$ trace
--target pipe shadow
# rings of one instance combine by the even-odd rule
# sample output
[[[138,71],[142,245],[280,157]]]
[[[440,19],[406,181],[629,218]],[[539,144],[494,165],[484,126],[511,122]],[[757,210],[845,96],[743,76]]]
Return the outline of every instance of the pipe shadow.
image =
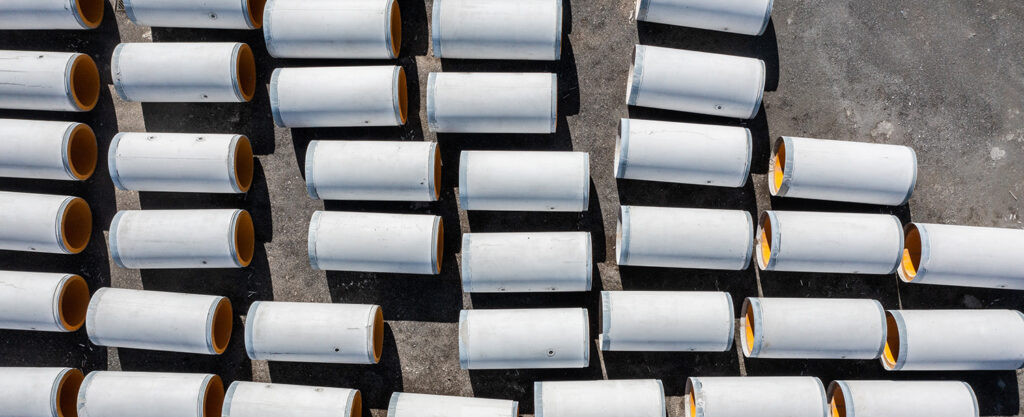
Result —
[[[427,55],[431,36],[428,25],[429,20],[427,15],[427,11],[424,0],[397,0],[402,18],[402,35],[401,50],[398,57],[408,57],[423,56]]]

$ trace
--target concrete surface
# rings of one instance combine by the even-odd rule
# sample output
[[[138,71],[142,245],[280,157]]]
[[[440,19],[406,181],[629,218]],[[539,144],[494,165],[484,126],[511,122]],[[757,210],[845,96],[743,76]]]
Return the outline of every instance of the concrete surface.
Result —
[[[247,196],[115,192],[104,168],[85,184],[14,180],[0,180],[0,189],[80,195],[88,199],[95,213],[93,240],[85,254],[68,256],[0,252],[3,269],[79,272],[95,287],[110,286],[230,295],[237,319],[232,345],[222,357],[101,348],[90,344],[84,332],[58,334],[0,331],[0,366],[76,366],[86,369],[216,372],[223,378],[359,388],[370,415],[383,416],[392,391],[518,399],[525,414],[531,413],[534,380],[614,378],[663,378],[671,416],[680,416],[685,377],[693,375],[813,375],[824,379],[964,379],[976,389],[983,415],[1015,416],[1021,411],[1020,372],[885,373],[877,361],[744,360],[737,350],[719,354],[603,353],[593,350],[591,367],[582,370],[462,371],[457,358],[457,316],[461,308],[586,306],[596,324],[599,290],[727,290],[738,307],[746,296],[877,297],[888,308],[1022,308],[1022,292],[903,285],[893,276],[736,272],[616,267],[614,260],[615,219],[620,204],[744,209],[755,213],[769,208],[887,212],[918,221],[1022,228],[1024,188],[1024,29],[1024,4],[1014,0],[878,1],[777,0],[769,31],[759,38],[632,22],[632,0],[572,0],[566,7],[564,54],[560,63],[441,61],[428,56],[430,0],[399,0],[405,23],[401,59],[411,82],[411,123],[401,128],[343,129],[280,129],[273,126],[265,87],[250,104],[126,104],[110,93],[109,58],[118,41],[246,41],[255,48],[262,86],[276,66],[351,65],[384,61],[274,60],[266,54],[261,32],[137,28],[111,0],[101,29],[89,32],[0,32],[0,48],[86,52],[98,61],[107,89],[94,112],[83,114],[0,111],[0,117],[76,120],[92,124],[104,150],[116,131],[224,132],[249,134],[259,157],[255,186]],[[909,206],[890,208],[769,198],[765,183],[769,139],[783,134],[912,145],[919,152],[920,168],[918,188]],[[240,270],[134,271],[113,266],[104,244],[109,221],[117,209],[240,207],[250,209],[257,222],[258,247],[253,267]],[[757,57],[767,61],[770,79],[762,113],[750,122],[626,107],[625,82],[634,43],[648,44]],[[755,172],[746,188],[729,189],[614,180],[612,161],[618,118],[629,117],[745,125],[756,133]],[[253,300],[378,303],[383,306],[388,325],[384,358],[376,367],[249,361],[244,352],[241,323]],[[306,196],[301,170],[306,143],[320,139],[437,140],[441,145],[445,163],[443,200],[437,204],[320,202]],[[460,232],[582,230],[593,233],[597,280],[590,294],[463,296],[457,275]],[[323,209],[441,214],[445,220],[445,265],[439,277],[319,272],[311,270],[306,256],[306,229],[312,211]],[[561,114],[555,135],[436,135],[426,130],[423,95],[428,72],[442,71],[558,71]],[[456,198],[458,153],[465,149],[577,150],[590,152],[593,183],[591,209],[583,214],[458,212]]]

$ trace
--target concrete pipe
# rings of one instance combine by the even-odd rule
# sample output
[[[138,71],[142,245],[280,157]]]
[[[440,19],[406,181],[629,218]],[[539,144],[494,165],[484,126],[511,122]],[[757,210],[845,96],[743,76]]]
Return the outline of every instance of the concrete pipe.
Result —
[[[314,140],[309,143],[306,154],[305,177],[308,193],[313,199],[336,200],[411,201],[431,202],[439,199],[441,188],[441,159],[436,142],[395,141],[328,141]]]
[[[121,43],[114,49],[111,66],[112,76],[116,91],[122,100],[133,102],[249,102],[255,94],[257,78],[254,54],[246,43],[210,43]]]
[[[73,368],[52,367],[48,368],[14,367],[0,367],[0,417],[77,417],[76,404],[80,386],[84,377],[80,370]]]
[[[113,138],[109,148],[108,161],[110,176],[115,186],[120,190],[143,191],[221,193],[246,193],[253,182],[254,170],[253,148],[245,135],[220,134],[146,133],[119,133]]]
[[[562,23],[562,0],[522,0],[511,2],[503,0],[438,0],[433,3],[431,32],[433,55],[439,58],[473,59],[532,60],[559,60],[561,53]]]
[[[394,392],[391,397],[388,408],[387,417],[519,417],[517,401],[464,397]]]
[[[733,302],[729,293],[723,292],[622,291],[601,291],[602,314],[601,318],[602,332],[598,339],[602,350],[606,351],[677,352],[723,352],[731,349],[734,337],[734,315]]]
[[[906,203],[912,195],[917,180],[917,163],[916,154],[912,148],[894,145],[791,137],[784,136],[775,141],[770,161],[769,189],[772,196],[897,206]],[[795,170],[798,162],[801,170]]]
[[[212,209],[205,210],[126,210],[118,212],[113,219],[109,231],[110,255],[117,265],[123,268],[146,269],[204,268],[240,268],[248,266],[253,258],[255,246],[255,230],[251,215],[244,209]]]
[[[740,334],[744,356],[755,358],[816,359],[876,359],[881,356],[886,336],[885,311],[878,301],[869,299],[809,298],[764,298],[753,297],[745,299],[742,309],[741,323],[743,330]]]
[[[232,305],[227,298],[218,296],[112,288],[100,288],[94,295],[88,306],[87,321],[87,331],[90,341],[99,346],[104,346],[200,354],[219,355],[225,351],[231,338],[233,323]]]
[[[341,2],[334,0],[268,0],[264,17],[264,37],[268,52],[275,58],[393,59],[398,57],[402,38],[402,22],[398,0],[348,0]]]
[[[635,17],[637,21],[643,21],[748,35],[761,36],[769,25],[774,0],[637,0]]]
[[[100,91],[100,81],[98,68],[92,58],[84,54],[72,53],[23,51],[0,51],[0,108],[8,109],[82,112],[92,110],[98,102]],[[34,3],[38,0],[27,0]]]
[[[755,256],[758,265],[762,270],[777,271],[864,274],[891,274],[895,272],[900,260],[900,252],[903,247],[902,223],[893,215],[875,214],[780,211],[768,210],[761,214],[757,235],[757,252]]]
[[[666,417],[665,395],[661,380],[650,379],[648,380],[606,380],[584,381],[560,381],[534,382],[535,417],[542,417]]]
[[[6,250],[66,254],[77,254],[83,251],[89,243],[92,231],[92,213],[86,201],[78,197],[40,194],[5,192],[0,191],[0,230],[0,249]]]
[[[322,387],[235,381],[230,385],[225,396],[222,414],[209,417],[273,417],[293,415],[308,417],[362,417],[362,400],[360,391],[356,389]]]
[[[970,385],[961,381],[866,381],[836,380],[829,385],[829,402],[833,417],[858,417],[856,413],[860,412],[860,417],[979,417],[979,410],[976,396]]]
[[[695,417],[745,417],[749,416],[770,417],[831,417],[827,405],[825,388],[817,377],[689,377],[686,384],[686,399],[684,403],[684,415]]]
[[[589,332],[588,313],[585,308],[555,308],[547,309],[461,310],[459,321],[459,354],[461,369],[528,369],[551,368],[586,368],[589,364]]]
[[[459,198],[463,210],[518,211],[554,211],[577,212],[587,211],[589,206],[590,170],[588,153],[582,152],[485,151],[463,151],[460,156],[459,179]]]
[[[1024,290],[1024,270],[1019,266],[1020,248],[1024,247],[1024,230],[917,223],[911,223],[905,229],[904,249],[898,273],[903,283],[949,285],[967,287],[1001,288]]]
[[[1024,367],[1024,351],[1019,348],[1024,345],[1024,315],[1015,310],[890,310],[886,312],[887,328],[887,338],[881,361],[886,370],[902,371],[1015,370]]]
[[[443,225],[441,216],[402,214],[316,211],[312,216],[309,228],[308,249],[311,266],[318,270],[372,272],[435,275],[440,272],[443,258]]]
[[[249,359],[297,362],[362,364],[377,364],[383,352],[384,334],[384,323],[381,307],[374,305],[314,303],[276,302],[256,301],[250,307],[245,322],[245,344]]]
[[[83,181],[91,177],[97,164],[98,146],[94,132],[88,125],[80,123],[6,119],[0,119],[0,177]]]
[[[123,0],[125,13],[134,24],[142,26],[217,29],[259,29],[263,22],[265,0]]]
[[[591,235],[587,232],[551,232],[547,233],[463,233],[461,275],[463,291],[469,293],[590,291],[592,286],[592,252]]]
[[[748,267],[753,249],[753,221],[749,212],[736,210],[702,209],[632,206],[621,206],[616,236],[616,260],[619,265],[730,270],[743,270]]]
[[[766,74],[765,63],[758,59],[642,45],[635,45],[634,63],[629,75],[627,105],[647,107],[742,119],[753,119],[759,111],[764,91]]]
[[[433,132],[454,133],[517,133],[548,134],[556,132],[558,103],[557,88],[557,74],[546,73],[432,73],[428,75],[427,98],[428,128]],[[508,5],[518,5],[518,2],[509,2]]]
[[[728,187],[741,187],[745,185],[749,176],[752,157],[752,136],[749,129],[739,127],[678,123],[633,119],[621,119],[615,155],[615,178]]]
[[[101,23],[104,16],[104,0],[5,0],[0,6],[0,30],[71,30],[96,29]]]
[[[399,126],[406,124],[408,108],[408,89],[404,68],[397,66],[364,66],[350,67],[276,68],[271,77],[269,94],[273,118],[278,127],[298,128],[305,127],[344,127]]]
[[[78,417],[136,417],[142,412],[151,417],[214,417],[220,415],[224,398],[224,388],[220,377],[213,374],[94,371],[87,375],[81,386],[78,398]]]
[[[70,332],[78,330],[85,322],[87,308],[90,300],[89,288],[86,282],[81,276],[73,274],[0,271],[0,329],[27,330],[62,332]]]

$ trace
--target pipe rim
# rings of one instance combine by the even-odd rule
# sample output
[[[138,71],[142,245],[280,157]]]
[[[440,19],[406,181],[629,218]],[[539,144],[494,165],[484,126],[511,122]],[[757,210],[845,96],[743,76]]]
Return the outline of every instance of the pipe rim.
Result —
[[[469,198],[468,175],[470,151],[464,151],[466,150],[460,152],[459,173],[459,185],[458,189],[459,199],[459,203],[462,209],[467,211],[472,209]],[[433,74],[431,74],[431,80],[433,80]]]
[[[760,111],[760,108],[763,100],[764,90],[766,82],[766,65],[763,60],[757,59],[760,65],[760,85],[757,91],[757,96],[753,104],[753,108],[748,118],[746,119],[754,119]]]
[[[120,66],[120,56],[124,48],[130,43],[120,43],[115,48],[112,54],[110,67],[112,82],[114,85],[115,91],[122,101],[133,101],[128,97],[127,93],[124,89],[123,83],[121,79]],[[126,14],[132,22],[136,22],[131,4],[129,0],[123,0]]]
[[[256,348],[254,345],[254,335],[255,321],[257,320],[259,308],[263,301],[255,301],[250,306],[246,314],[246,318],[244,324],[244,342],[247,355],[251,360],[257,360],[261,359],[256,353]]]
[[[886,335],[884,351],[880,359],[884,368],[888,371],[897,371],[902,369],[905,365],[907,354],[906,326],[902,316],[898,310],[888,310],[886,313]]]
[[[646,46],[637,44],[633,52],[633,64],[628,75],[627,82],[627,105],[637,106],[638,98],[639,93],[643,77],[643,68]]]
[[[686,381],[684,395],[688,397],[688,401],[684,402],[684,413],[689,417],[704,417],[704,413],[703,406],[698,407],[698,403],[703,404],[703,394],[701,390],[702,385],[698,377],[689,377]],[[700,401],[696,400],[698,396],[702,397]]]
[[[74,5],[76,11],[75,16],[76,20],[81,24],[83,29],[95,29],[101,24],[104,17],[104,0],[71,0]]]
[[[616,235],[616,263],[619,265],[628,265],[629,246],[630,238],[629,222],[630,218],[630,206],[620,206],[619,217],[617,220]]]
[[[590,164],[589,153],[581,153],[583,158],[582,175],[583,182],[582,185],[583,193],[580,210],[582,212],[588,211],[590,198]]]
[[[257,77],[257,72],[255,62],[255,58],[251,48],[246,43],[239,43],[235,45],[232,55],[232,72],[236,97],[243,102],[247,102],[251,101],[255,94]]]
[[[209,336],[209,345],[211,348],[211,353],[219,355],[225,352],[230,342],[233,328],[233,310],[229,299],[220,296],[216,303],[211,305],[207,327]]]
[[[347,410],[348,412],[344,417],[358,417],[362,415],[362,399],[361,392],[357,389],[353,389],[350,394],[347,402],[348,404]]]
[[[442,48],[441,27],[441,6],[442,0],[435,0],[432,5],[431,22],[431,33],[432,55],[438,58],[443,58]]]
[[[387,9],[389,11],[386,28],[386,43],[388,44],[389,58],[394,59],[398,57],[401,49],[402,35],[402,21],[400,8],[398,2],[394,0],[390,0]]]
[[[853,414],[848,411],[853,409],[852,403],[853,397],[849,395],[848,388],[845,382],[838,380],[830,383],[827,392],[827,400],[829,408],[829,416],[834,417],[846,417]]]
[[[268,93],[272,116],[276,126],[283,128],[288,127],[284,121],[281,113],[279,93],[278,91],[280,75],[283,69],[281,68],[277,68],[272,71]]]
[[[235,256],[236,265],[239,267],[247,267],[252,261],[255,249],[255,229],[252,218],[247,210],[237,210],[234,216],[231,228],[232,244],[232,251]]]
[[[776,139],[773,145],[769,162],[769,168],[770,172],[768,176],[769,190],[772,196],[785,197],[790,188],[793,174],[793,164],[792,139],[784,136]]]
[[[224,416],[230,416],[231,405],[236,391],[238,387],[244,382],[242,381],[233,381],[229,386],[226,392],[224,399],[221,415]]]
[[[316,150],[320,140],[311,140],[307,146],[305,159],[304,160],[304,169],[303,169],[306,185],[307,192],[310,197],[315,200],[320,200],[320,198],[316,186],[315,173]]]
[[[635,20],[640,21],[646,21],[649,7],[650,0],[637,0],[635,4],[634,16]]]
[[[928,253],[929,249],[927,232],[923,226],[917,223],[910,223],[904,227],[904,237],[903,248],[899,266],[897,271],[900,278],[903,282],[910,283],[920,283],[922,276],[926,271],[926,266],[925,262],[928,258]]]
[[[551,116],[550,129],[549,133],[554,133],[557,131],[558,109],[558,88],[557,73],[551,73]]]
[[[738,187],[744,187],[750,179],[750,173],[752,165],[753,159],[753,139],[751,130],[748,128],[743,128],[746,134],[747,141],[746,142],[746,157],[743,172],[742,180]]]
[[[247,23],[250,29],[261,29],[265,15],[265,7],[268,0],[242,0],[243,8],[248,19]]]
[[[79,330],[85,323],[90,302],[90,296],[88,284],[80,275],[66,275],[63,280],[59,284],[56,303],[56,315],[57,321],[64,331],[71,332]]]
[[[77,406],[79,393],[85,376],[79,369],[73,368],[66,368],[61,373],[58,378],[54,383],[52,398],[53,402],[51,406],[55,416],[60,417],[78,417],[78,408]]]
[[[436,117],[436,107],[435,103],[436,91],[436,73],[432,72],[428,74],[427,91],[427,104],[426,108],[428,125],[429,130],[433,132],[440,132],[439,126]]]
[[[311,266],[315,270],[321,270],[318,264],[318,260],[316,244],[318,237],[318,230],[321,217],[323,211],[317,211],[312,214],[308,230],[307,248],[308,256]]]
[[[60,210],[61,215],[58,221],[58,234],[62,248],[67,254],[77,254],[82,252],[87,246],[90,240],[92,231],[92,215],[91,210],[88,204],[84,199],[77,197],[69,197],[64,203]]]
[[[555,19],[556,17],[555,28],[555,38],[553,56],[552,60],[556,61],[560,61],[562,48],[561,42],[563,35],[563,0],[555,0],[556,8]]]
[[[65,171],[74,179],[82,181],[86,180],[92,176],[96,168],[98,157],[98,147],[94,131],[88,125],[80,123],[73,123],[65,133],[62,154]]]
[[[615,178],[621,179],[625,178],[625,172],[628,167],[628,155],[629,133],[630,119],[626,118],[620,118],[618,135],[616,139],[616,145],[614,153],[614,172]]]
[[[442,217],[438,216],[434,216],[434,221],[432,235],[433,246],[431,255],[432,259],[433,274],[439,274],[442,267],[444,244],[443,233],[444,235],[444,226]]]
[[[225,393],[222,380],[218,375],[210,374],[204,382],[203,395],[201,399],[200,408],[202,417],[219,417],[223,408]]]
[[[913,163],[913,175],[906,194],[902,201],[897,205],[902,205],[908,203],[911,198],[916,187],[918,176],[918,162],[916,152],[914,149],[908,146],[906,149],[910,152]]]
[[[396,121],[398,125],[405,125],[408,118],[408,88],[406,74],[403,67],[399,66],[394,66],[394,94],[393,96]]]
[[[440,199],[442,179],[442,162],[440,153],[436,142],[432,142],[429,147],[429,159],[428,164],[429,168],[428,177],[428,191],[431,197],[431,201],[437,201]]]
[[[254,152],[250,140],[244,135],[239,135],[235,137],[235,144],[232,153],[232,174],[233,186],[235,190],[241,193],[248,192],[253,182],[254,176]]]
[[[762,26],[757,33],[756,36],[760,36],[764,34],[766,30],[771,19],[771,12],[772,14],[774,0],[768,0],[766,9],[763,20]]]
[[[591,340],[589,328],[589,311],[586,307],[577,309],[582,313],[582,327],[584,336],[582,345],[583,349],[582,356],[582,363],[577,367],[582,368],[589,366],[590,358],[589,354],[590,352],[590,345],[589,341]]]
[[[777,218],[773,211],[768,210],[761,214],[758,225],[755,256],[758,266],[763,270],[773,270],[777,261],[777,252],[780,245],[780,235]]]
[[[750,297],[745,299],[741,309],[742,312],[741,323],[743,330],[740,335],[743,353],[747,357],[755,358],[759,355],[763,345],[763,313],[761,308],[760,299],[756,297]]]
[[[370,357],[371,363],[375,364],[379,363],[383,353],[384,335],[384,328],[385,326],[382,309],[380,306],[375,305],[371,308],[369,320],[369,329]]]
[[[90,56],[83,54],[75,54],[75,56],[69,63],[66,78],[67,91],[70,97],[72,106],[78,111],[90,111],[97,105],[100,93],[100,80],[98,68],[95,62]]]

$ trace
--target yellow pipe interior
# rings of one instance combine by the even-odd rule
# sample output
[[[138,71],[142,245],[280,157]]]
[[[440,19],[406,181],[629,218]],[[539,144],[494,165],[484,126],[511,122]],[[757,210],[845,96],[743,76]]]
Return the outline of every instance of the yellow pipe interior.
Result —
[[[375,363],[381,359],[383,351],[384,335],[384,324],[382,308],[378,307],[375,314],[374,319],[372,333],[373,331],[373,351]]]
[[[89,288],[85,280],[77,274],[65,281],[64,287],[61,290],[58,303],[58,314],[60,318],[62,326],[69,331],[76,331],[84,324],[90,298]]]
[[[77,369],[72,369],[65,373],[58,385],[56,400],[57,401],[56,408],[59,417],[77,417],[77,401],[80,388],[84,378],[83,373]]]
[[[908,281],[912,281],[917,275],[921,259],[921,239],[919,230],[916,226],[910,225],[906,231],[904,247],[901,264],[901,268],[904,278]]]
[[[900,352],[900,336],[897,324],[894,317],[890,312],[886,312],[886,321],[887,331],[885,345],[883,355],[883,360],[885,363],[887,368],[894,368],[899,358]]]
[[[223,298],[219,302],[214,312],[213,324],[211,331],[211,338],[215,352],[219,354],[223,353],[226,349],[230,341],[233,327],[233,312],[231,304],[227,298]]]
[[[753,304],[747,304],[744,316],[743,324],[745,335],[744,339],[748,351],[752,352],[754,348],[754,338],[755,330]]]
[[[264,12],[265,5],[267,0],[247,0],[249,15],[250,22],[255,29],[259,29],[262,27]]]
[[[444,233],[443,218],[442,221],[438,222],[437,241],[437,260],[436,258],[437,266],[437,271],[440,272],[441,271],[444,252],[443,253],[444,245]]]
[[[772,246],[772,229],[771,218],[767,215],[763,215],[760,222],[760,233],[758,241],[758,251],[763,265],[768,265],[771,258]]]
[[[253,151],[251,143],[247,137],[241,136],[237,142],[235,152],[234,171],[238,187],[243,192],[247,192],[251,186],[254,174],[254,168]]]
[[[215,374],[209,381],[204,393],[203,404],[203,412],[202,417],[220,417],[221,415],[225,392],[221,378]]]
[[[846,417],[847,413],[844,395],[842,389],[836,383],[829,394],[830,400],[829,404],[832,417]]]
[[[398,93],[399,107],[401,123],[406,124],[408,116],[408,91],[407,80],[404,68],[399,68],[398,81]]]
[[[442,179],[441,181],[442,170],[441,172],[442,166],[440,151],[435,147],[434,150],[434,184],[433,182],[435,199],[439,199],[440,197]]]
[[[85,23],[88,28],[97,28],[102,22],[104,15],[104,0],[76,0],[76,10],[78,14]]]
[[[251,216],[247,211],[242,210],[237,219],[235,229],[235,247],[237,255],[237,259],[242,267],[248,266],[252,260],[255,247],[255,231],[253,221]]]
[[[74,254],[82,252],[89,242],[92,230],[92,217],[90,208],[85,200],[76,197],[70,201],[65,208],[60,221],[62,243],[64,247],[69,253]]]
[[[94,60],[87,55],[82,55],[77,56],[71,66],[69,77],[70,90],[77,107],[83,111],[90,111],[95,107],[98,101],[100,92],[100,81],[99,72]]]
[[[394,56],[398,57],[400,52],[402,37],[402,22],[400,8],[397,0],[392,3],[390,19],[391,47]]]
[[[74,176],[80,180],[86,180],[94,173],[97,163],[98,147],[94,132],[88,125],[78,123],[72,131],[69,138],[67,151],[69,166]]]
[[[243,43],[239,50],[236,66],[236,70],[239,87],[245,101],[251,100],[255,94],[256,84],[256,72],[255,59],[252,50],[248,45]]]
[[[689,400],[689,416],[692,417],[696,417],[696,409],[694,397],[694,393],[690,392],[688,396]]]
[[[362,417],[362,405],[361,392],[357,390],[354,395],[351,407],[349,417]]]
[[[782,186],[784,177],[786,154],[785,141],[779,140],[772,158],[772,191],[777,192]]]

